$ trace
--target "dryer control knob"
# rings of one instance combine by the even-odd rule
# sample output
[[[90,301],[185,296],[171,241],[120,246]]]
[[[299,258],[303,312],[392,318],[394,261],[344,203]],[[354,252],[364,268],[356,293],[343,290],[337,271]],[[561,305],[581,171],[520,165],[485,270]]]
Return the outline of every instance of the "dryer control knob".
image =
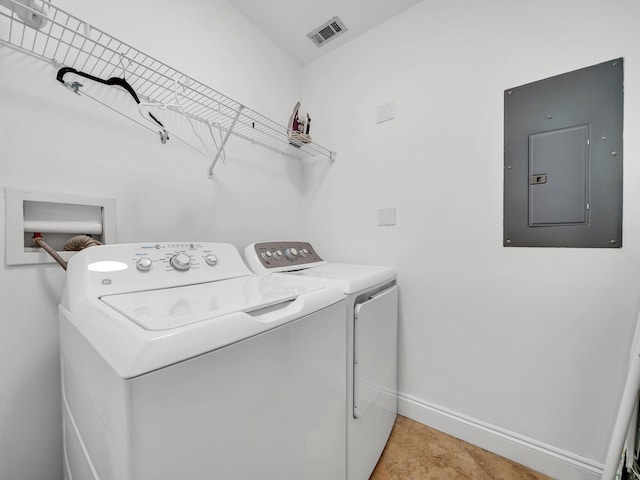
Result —
[[[304,257],[308,256],[309,253],[308,249],[304,248],[300,250],[300,256]]]
[[[271,251],[269,250],[267,250],[261,253],[261,257],[266,261],[267,261],[271,260],[272,256],[273,256]]]
[[[184,253],[179,253],[171,257],[170,262],[171,266],[175,269],[181,271],[185,271],[191,269],[191,260],[190,256]]]
[[[216,266],[218,262],[218,259],[216,255],[212,254],[209,254],[205,256],[205,262],[210,266]]]
[[[150,270],[152,266],[152,260],[146,257],[142,258],[138,259],[136,263],[136,266],[139,271],[145,272]]]
[[[287,259],[292,260],[296,259],[298,255],[298,251],[296,248],[292,247],[285,249],[285,255]]]
[[[281,259],[283,255],[282,251],[279,249],[273,252],[273,258],[277,260]]]

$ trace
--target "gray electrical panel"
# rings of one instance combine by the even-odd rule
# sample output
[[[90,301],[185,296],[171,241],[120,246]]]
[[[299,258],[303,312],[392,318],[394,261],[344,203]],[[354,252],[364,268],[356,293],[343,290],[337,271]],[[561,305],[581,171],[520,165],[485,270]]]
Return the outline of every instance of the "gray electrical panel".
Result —
[[[504,96],[505,114],[504,136],[504,246],[517,247],[622,247],[622,158],[623,108],[623,60],[620,58],[543,80],[506,90]]]

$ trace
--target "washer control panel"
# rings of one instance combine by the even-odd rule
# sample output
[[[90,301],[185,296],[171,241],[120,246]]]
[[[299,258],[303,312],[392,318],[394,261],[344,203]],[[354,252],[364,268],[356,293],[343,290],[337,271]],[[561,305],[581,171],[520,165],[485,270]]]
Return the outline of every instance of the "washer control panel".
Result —
[[[135,265],[138,272],[149,272],[153,269],[161,269],[167,271],[175,270],[181,272],[189,271],[193,268],[198,269],[204,267],[214,267],[218,265],[218,256],[211,250],[211,246],[198,243],[157,243],[155,244],[145,244],[139,245],[133,248],[135,259]]]
[[[68,283],[70,296],[75,296],[76,291],[91,290],[85,297],[164,288],[223,280],[252,274],[243,261],[236,247],[231,244],[208,242],[158,242],[154,243],[120,244],[96,246],[82,250],[70,259],[68,267]]]
[[[300,269],[321,264],[326,263],[317,253],[310,243],[306,242],[290,241],[278,241],[276,242],[261,242],[252,244],[247,247],[245,251],[245,256],[251,268],[256,272],[261,269],[265,269],[269,271],[284,271]]]

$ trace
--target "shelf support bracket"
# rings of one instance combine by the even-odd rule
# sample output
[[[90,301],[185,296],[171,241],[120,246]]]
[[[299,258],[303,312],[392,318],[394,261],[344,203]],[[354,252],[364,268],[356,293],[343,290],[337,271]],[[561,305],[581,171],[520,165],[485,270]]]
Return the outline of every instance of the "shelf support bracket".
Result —
[[[242,111],[245,107],[242,105],[240,105],[236,114],[231,124],[227,130],[225,137],[224,137],[213,161],[209,169],[208,176],[209,178],[213,178],[213,170],[216,164],[223,152],[226,144],[239,118]]]

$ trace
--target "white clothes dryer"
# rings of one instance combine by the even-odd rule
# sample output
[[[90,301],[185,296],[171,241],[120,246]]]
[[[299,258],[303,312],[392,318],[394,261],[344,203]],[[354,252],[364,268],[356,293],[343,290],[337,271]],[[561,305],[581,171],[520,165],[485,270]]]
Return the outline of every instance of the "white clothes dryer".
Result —
[[[272,278],[292,277],[304,281],[311,280],[319,285],[335,287],[342,291],[347,301],[346,329],[347,333],[347,480],[368,480],[386,444],[397,414],[397,356],[398,288],[396,284],[396,272],[388,267],[332,263],[324,261],[308,242],[285,241],[254,243],[245,248],[245,257],[253,272]]]
[[[193,242],[108,245],[82,250],[69,261],[66,292],[59,308],[61,348],[65,480],[207,480],[212,479],[323,480],[344,478],[346,463],[343,408],[346,401],[344,295],[338,290],[285,277],[264,278],[251,274],[236,248],[230,244]]]

